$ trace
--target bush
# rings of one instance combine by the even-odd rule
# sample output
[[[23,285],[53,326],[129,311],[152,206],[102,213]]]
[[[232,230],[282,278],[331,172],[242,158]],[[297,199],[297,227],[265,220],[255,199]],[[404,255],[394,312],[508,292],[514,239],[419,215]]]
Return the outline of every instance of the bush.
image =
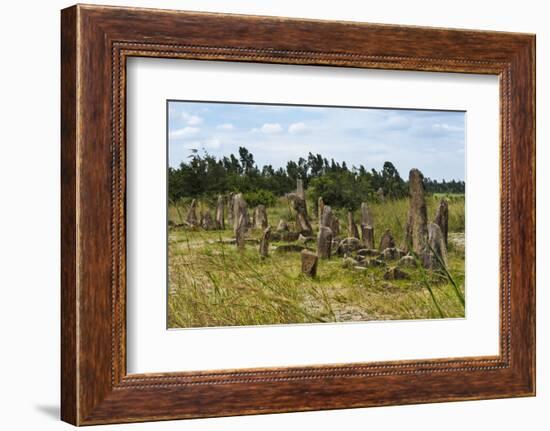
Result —
[[[247,203],[249,207],[255,207],[261,204],[267,207],[275,205],[276,201],[276,197],[272,192],[265,190],[256,190],[250,192],[244,193],[243,197]]]

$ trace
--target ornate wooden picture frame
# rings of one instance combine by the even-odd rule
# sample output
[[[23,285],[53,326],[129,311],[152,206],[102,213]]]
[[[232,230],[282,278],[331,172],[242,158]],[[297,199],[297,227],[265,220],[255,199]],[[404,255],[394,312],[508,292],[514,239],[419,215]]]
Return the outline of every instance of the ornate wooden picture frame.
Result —
[[[331,409],[535,395],[535,36],[522,34],[263,17],[78,5],[62,11],[61,45],[62,189],[62,382],[61,416],[64,421],[79,425]],[[500,84],[501,211],[500,226],[500,355],[494,356],[237,370],[143,374],[126,374],[125,150],[126,59],[133,56],[146,57],[303,65],[325,65],[356,68],[470,73],[498,75]]]

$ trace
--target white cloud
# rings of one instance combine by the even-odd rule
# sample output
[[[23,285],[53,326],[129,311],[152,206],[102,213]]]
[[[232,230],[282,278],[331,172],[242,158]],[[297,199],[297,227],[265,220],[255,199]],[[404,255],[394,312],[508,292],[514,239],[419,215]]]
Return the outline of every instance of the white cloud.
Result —
[[[251,132],[261,132],[265,134],[273,134],[282,132],[283,129],[279,123],[264,123],[260,129],[255,128],[251,130],[253,131]]]
[[[449,125],[446,123],[436,123],[432,125],[432,129],[440,131],[447,131],[454,132],[463,131],[462,127],[453,126]]]
[[[233,130],[236,128],[230,123],[226,123],[217,125],[218,130],[219,129],[226,130]]]
[[[398,115],[394,115],[392,116],[391,116],[386,120],[384,125],[389,128],[395,130],[405,129],[409,127],[410,125],[410,121],[406,118],[403,116]]]
[[[200,129],[196,127],[190,127],[189,126],[179,129],[172,130],[169,134],[170,138],[183,138],[195,135],[200,131]]]
[[[308,128],[305,123],[301,122],[291,124],[288,128],[288,131],[291,133],[296,134],[303,133],[308,131]]]
[[[182,112],[182,118],[188,125],[193,126],[202,123],[202,118],[196,115],[189,114],[185,112]]]

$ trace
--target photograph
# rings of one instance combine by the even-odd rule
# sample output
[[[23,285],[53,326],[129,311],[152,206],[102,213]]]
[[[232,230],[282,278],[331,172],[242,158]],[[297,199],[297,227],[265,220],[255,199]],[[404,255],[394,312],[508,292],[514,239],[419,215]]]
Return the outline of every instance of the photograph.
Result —
[[[465,318],[465,112],[428,110],[167,100],[167,155],[168,170],[167,205],[168,265],[167,328],[189,328],[459,318]]]

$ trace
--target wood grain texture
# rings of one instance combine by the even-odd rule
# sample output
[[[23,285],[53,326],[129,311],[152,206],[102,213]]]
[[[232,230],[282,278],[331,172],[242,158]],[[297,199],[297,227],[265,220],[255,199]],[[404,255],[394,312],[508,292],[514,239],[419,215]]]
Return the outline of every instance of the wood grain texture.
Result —
[[[76,6],[62,11],[62,419],[76,425],[197,417],[328,409],[533,395],[535,390],[535,190],[534,96],[535,39],[533,35],[322,21],[93,6]],[[494,74],[500,76],[501,132],[501,345],[499,357],[442,358],[432,360],[279,368],[127,375],[125,351],[125,192],[125,139],[126,59],[130,56],[139,56],[229,61]]]

